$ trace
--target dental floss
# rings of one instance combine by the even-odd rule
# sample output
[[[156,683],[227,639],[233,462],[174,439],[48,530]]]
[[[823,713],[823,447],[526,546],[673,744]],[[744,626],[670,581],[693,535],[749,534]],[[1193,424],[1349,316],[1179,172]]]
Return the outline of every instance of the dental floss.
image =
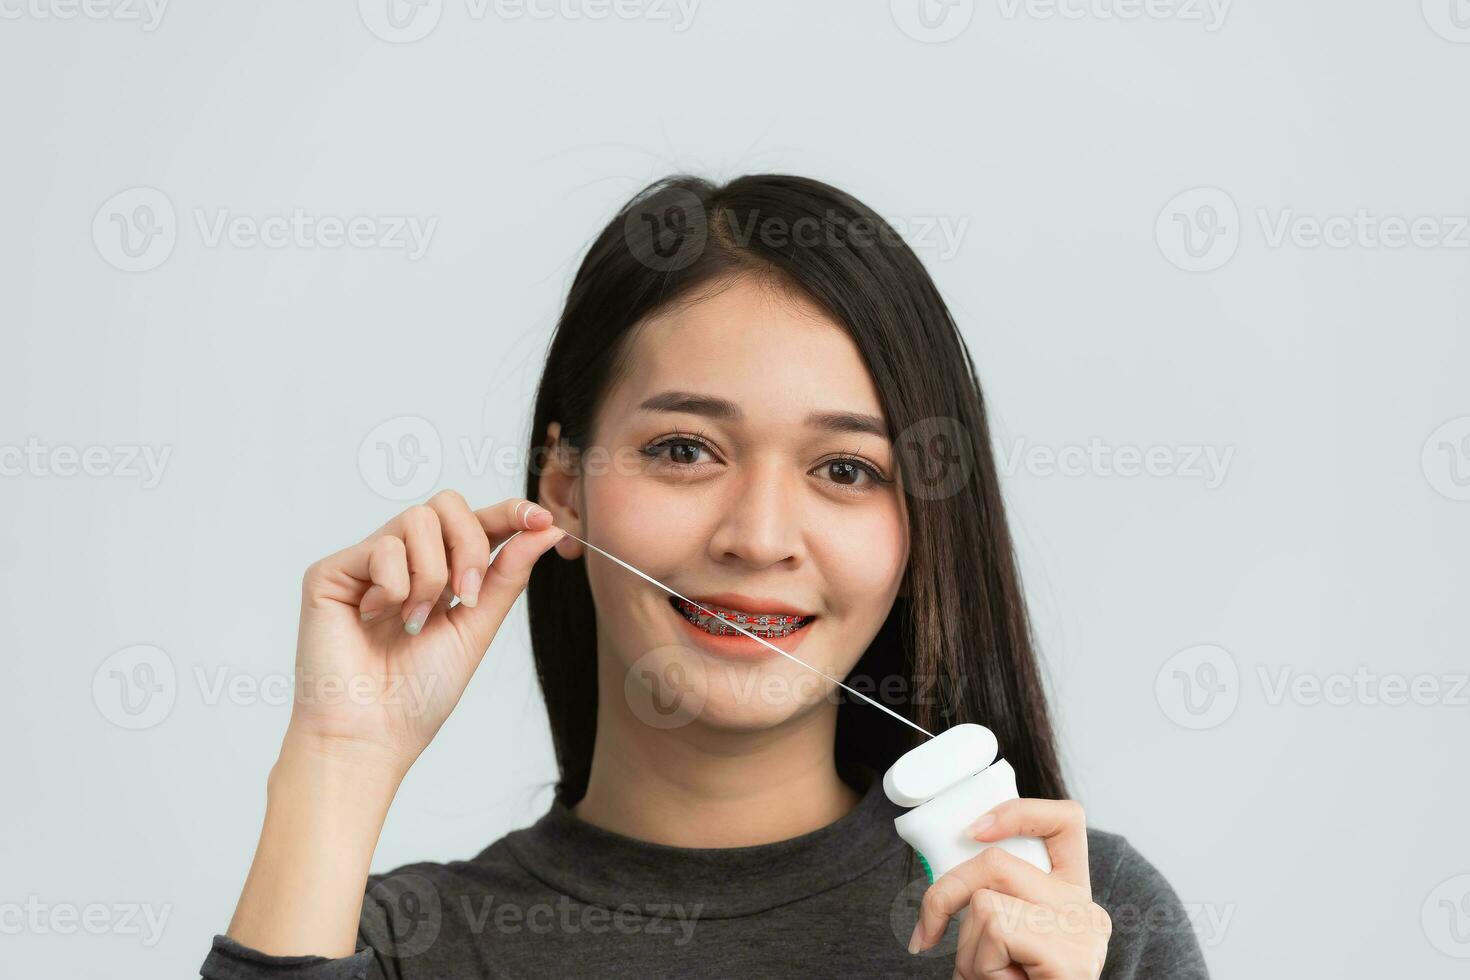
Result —
[[[633,566],[565,529],[561,529],[568,536],[578,541],[674,596],[697,607],[703,612],[718,619],[739,632],[837,685],[851,694],[881,710],[932,739],[934,735],[914,722],[884,705],[870,698],[775,645],[682,595]]]
[[[964,832],[970,821],[1006,801],[1018,798],[1015,769],[1004,759],[998,757],[998,740],[990,730],[978,724],[960,723],[902,755],[882,778],[885,794],[893,803],[909,809],[894,820],[896,832],[916,851],[931,882],[991,847],[1000,847],[1049,874],[1053,867],[1045,841],[1037,837],[1019,835],[992,842],[977,841]]]
[[[931,740],[903,754],[883,776],[884,795],[907,811],[893,822],[900,837],[915,850],[931,884],[947,872],[991,847],[1001,847],[1047,874],[1053,869],[1046,843],[1038,837],[1020,835],[993,842],[979,842],[962,832],[976,813],[987,812],[1002,802],[1018,798],[1015,772],[1005,759],[997,757],[998,744],[992,732],[972,722],[953,726],[938,737],[896,712],[674,590],[626,562],[563,528],[564,533],[670,594],[686,602],[924,734]]]

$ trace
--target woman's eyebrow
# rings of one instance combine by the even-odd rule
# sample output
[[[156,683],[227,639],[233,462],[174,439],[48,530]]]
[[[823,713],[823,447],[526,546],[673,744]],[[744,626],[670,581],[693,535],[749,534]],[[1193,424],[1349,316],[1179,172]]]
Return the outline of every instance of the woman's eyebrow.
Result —
[[[720,420],[739,422],[744,416],[742,409],[730,400],[686,391],[671,390],[659,393],[644,400],[639,406],[641,411],[687,413]],[[807,426],[840,433],[863,433],[887,439],[887,429],[882,419],[869,414],[843,411],[812,412],[805,419]]]

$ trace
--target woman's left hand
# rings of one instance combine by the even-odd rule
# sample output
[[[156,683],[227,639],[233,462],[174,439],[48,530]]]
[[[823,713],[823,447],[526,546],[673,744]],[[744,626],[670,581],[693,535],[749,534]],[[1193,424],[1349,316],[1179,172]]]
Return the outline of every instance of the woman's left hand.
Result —
[[[941,876],[924,894],[910,952],[921,952],[941,940],[951,917],[968,909],[960,926],[954,975],[969,980],[1097,980],[1102,970],[1111,931],[1111,919],[1102,907],[1092,902],[1084,811],[1076,801],[1025,798],[1003,802],[971,825],[970,836],[987,843],[1019,835],[1040,837],[1045,843],[1054,869],[1048,874],[999,847],[992,847]]]

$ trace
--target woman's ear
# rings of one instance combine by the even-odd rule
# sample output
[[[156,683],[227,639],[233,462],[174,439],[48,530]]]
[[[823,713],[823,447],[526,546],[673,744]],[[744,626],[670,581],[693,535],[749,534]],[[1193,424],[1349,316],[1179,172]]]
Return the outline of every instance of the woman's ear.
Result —
[[[544,450],[535,461],[539,466],[538,503],[552,513],[554,525],[584,537],[578,501],[579,483],[574,449],[560,439],[561,427],[559,422],[553,421],[548,424]],[[567,535],[553,547],[560,556],[569,560],[581,557],[583,553],[582,543]]]

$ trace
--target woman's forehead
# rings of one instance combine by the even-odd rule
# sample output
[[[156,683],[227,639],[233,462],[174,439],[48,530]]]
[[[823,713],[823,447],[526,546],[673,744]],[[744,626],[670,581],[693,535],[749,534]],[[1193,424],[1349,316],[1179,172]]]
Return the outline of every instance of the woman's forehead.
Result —
[[[649,319],[632,333],[620,381],[610,400],[628,412],[653,395],[672,390],[697,392],[737,404],[747,418],[802,416],[813,410],[883,415],[879,396],[857,346],[846,330],[811,301],[764,287],[735,285],[714,295]]]

